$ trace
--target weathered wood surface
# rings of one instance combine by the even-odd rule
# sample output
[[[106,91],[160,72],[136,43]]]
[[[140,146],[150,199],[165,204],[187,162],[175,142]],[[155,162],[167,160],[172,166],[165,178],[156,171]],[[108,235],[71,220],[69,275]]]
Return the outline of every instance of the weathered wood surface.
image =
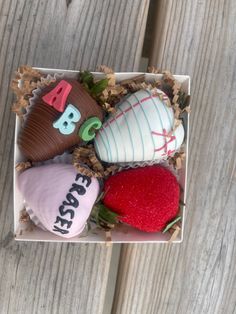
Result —
[[[103,311],[111,260],[114,248],[98,245],[70,244],[20,243],[12,242],[13,218],[12,184],[13,150],[14,127],[15,117],[10,111],[12,100],[12,94],[9,90],[9,85],[12,74],[20,64],[28,64],[40,67],[46,67],[70,69],[88,69],[95,70],[97,65],[106,64],[113,67],[117,70],[137,70],[141,53],[149,1],[145,0],[118,1],[112,0],[93,1],[79,0],[68,1],[64,0],[51,1],[43,0],[6,0],[0,2],[0,144],[0,255],[0,313],[20,314],[45,313],[102,313]],[[106,301],[106,308],[110,305]]]
[[[236,313],[236,246],[236,217],[235,213],[236,205],[236,130],[235,126],[236,116],[236,30],[235,26],[236,4],[234,0],[188,1],[163,0],[158,2],[158,11],[156,33],[153,39],[154,44],[150,63],[164,69],[168,69],[177,74],[190,74],[192,78],[191,99],[192,104],[187,208],[187,212],[183,245],[123,245],[112,313],[128,314],[176,314],[191,313],[204,314]]]

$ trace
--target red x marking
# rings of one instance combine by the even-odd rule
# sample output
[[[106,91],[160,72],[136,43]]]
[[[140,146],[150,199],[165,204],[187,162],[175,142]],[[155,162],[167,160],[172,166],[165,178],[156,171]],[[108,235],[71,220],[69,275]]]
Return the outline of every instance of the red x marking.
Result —
[[[154,152],[161,151],[163,148],[165,153],[162,154],[162,156],[167,155],[169,156],[170,155],[175,151],[173,150],[168,150],[168,144],[172,142],[172,141],[176,139],[177,138],[173,135],[168,135],[167,131],[165,130],[167,129],[163,129],[163,133],[159,133],[154,131],[151,132],[151,134],[159,136],[163,136],[165,141],[165,144],[159,148],[157,148],[153,151],[156,151]],[[167,138],[169,138],[168,142],[167,139]]]

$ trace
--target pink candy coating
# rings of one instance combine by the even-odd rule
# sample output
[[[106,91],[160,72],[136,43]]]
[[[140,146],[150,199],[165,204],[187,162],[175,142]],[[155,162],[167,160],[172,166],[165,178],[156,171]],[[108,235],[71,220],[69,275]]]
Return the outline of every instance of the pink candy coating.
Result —
[[[37,167],[33,167],[20,174],[18,178],[18,183],[19,189],[24,197],[26,203],[43,226],[49,231],[59,236],[70,238],[78,235],[82,232],[84,228],[93,206],[99,193],[99,181],[95,178],[90,178],[77,172],[73,165],[67,164],[50,164]]]

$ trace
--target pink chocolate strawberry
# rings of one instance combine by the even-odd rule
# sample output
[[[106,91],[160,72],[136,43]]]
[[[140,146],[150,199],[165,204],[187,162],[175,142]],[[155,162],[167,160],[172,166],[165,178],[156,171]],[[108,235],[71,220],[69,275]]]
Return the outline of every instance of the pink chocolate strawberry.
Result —
[[[150,232],[154,232],[161,231],[166,225],[170,221],[178,214],[180,191],[179,185],[175,176],[167,169],[157,165],[141,168],[131,169],[120,172],[108,178],[105,183],[105,194],[103,202],[109,208],[120,215],[120,219],[119,220],[143,231]]]

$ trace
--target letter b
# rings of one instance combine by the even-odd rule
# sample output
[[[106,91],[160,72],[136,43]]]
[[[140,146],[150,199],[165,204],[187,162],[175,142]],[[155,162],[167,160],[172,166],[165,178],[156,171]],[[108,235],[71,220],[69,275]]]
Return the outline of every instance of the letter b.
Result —
[[[77,108],[71,104],[69,104],[62,115],[61,115],[59,119],[53,123],[53,127],[59,130],[61,134],[68,135],[74,132],[76,126],[75,123],[79,121],[81,117],[80,111]]]

